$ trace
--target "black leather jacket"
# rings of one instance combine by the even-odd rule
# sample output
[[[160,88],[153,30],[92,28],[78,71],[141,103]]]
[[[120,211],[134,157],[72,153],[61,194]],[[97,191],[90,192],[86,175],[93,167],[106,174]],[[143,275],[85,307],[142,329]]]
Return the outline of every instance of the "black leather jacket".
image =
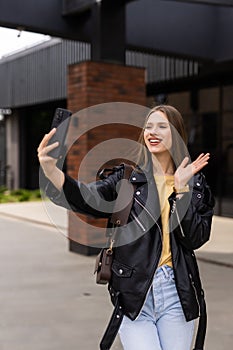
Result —
[[[115,304],[117,295],[124,314],[133,320],[138,316],[145,300],[160,258],[162,249],[162,234],[159,201],[156,185],[152,174],[134,170],[131,175],[130,180],[135,186],[134,199],[129,218],[130,225],[119,230],[117,246],[114,252],[114,259],[112,267],[112,279],[108,286],[112,302]],[[190,184],[191,191],[183,195],[180,200],[176,200],[174,192],[169,198],[171,211],[170,212],[170,241],[175,280],[177,290],[186,320],[189,321],[198,317],[200,313],[200,307],[199,298],[202,288],[194,251],[209,240],[213,213],[214,199],[202,173],[197,173]],[[117,196],[116,185],[122,179],[124,164],[113,170],[111,174],[102,180],[86,185],[66,176],[63,188],[68,205],[64,203],[61,195],[55,197],[50,190],[48,195],[52,201],[59,205],[70,207],[74,211],[97,217],[110,217],[111,206]],[[103,199],[107,202],[108,213],[104,208],[106,204],[101,203]]]

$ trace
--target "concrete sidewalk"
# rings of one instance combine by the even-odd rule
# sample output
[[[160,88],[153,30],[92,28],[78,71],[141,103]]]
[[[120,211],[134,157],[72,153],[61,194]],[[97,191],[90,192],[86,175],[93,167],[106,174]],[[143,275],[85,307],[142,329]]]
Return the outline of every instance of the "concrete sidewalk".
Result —
[[[89,257],[69,252],[66,236],[67,224],[67,211],[48,202],[5,204],[0,204],[0,235],[1,239],[0,256],[0,350],[99,350],[99,343],[112,311],[112,306],[110,302],[106,286],[96,285],[93,272],[95,257]],[[208,313],[208,326],[205,350],[231,350],[233,341],[233,305],[232,301],[233,279],[232,259],[233,255],[233,220],[214,216],[211,240],[197,252],[203,284],[206,294]],[[111,350],[122,350],[118,336]]]
[[[46,199],[41,201],[31,202],[22,202],[12,203],[0,204],[0,214],[7,217],[21,219],[21,220],[39,224],[52,227],[56,227],[65,231],[67,230],[68,225],[67,214],[67,210],[55,205],[50,201]]]
[[[67,210],[56,205],[54,205],[49,199],[37,202],[10,203],[4,204],[0,204],[0,215],[12,218],[16,218],[21,220],[43,225],[49,227],[53,227],[62,233],[67,237],[68,221]],[[209,242],[199,249],[196,253],[197,257],[210,262],[214,262],[228,266],[233,266],[233,219],[224,217],[214,216],[213,220],[211,238]]]

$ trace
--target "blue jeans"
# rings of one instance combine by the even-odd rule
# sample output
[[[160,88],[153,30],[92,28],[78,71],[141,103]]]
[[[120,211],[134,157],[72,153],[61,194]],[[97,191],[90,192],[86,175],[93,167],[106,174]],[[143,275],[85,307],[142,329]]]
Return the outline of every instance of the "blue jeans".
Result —
[[[152,286],[147,296],[147,298],[139,316],[132,322],[128,317],[124,316],[119,332],[120,339],[123,346],[124,350],[190,350],[191,345],[194,332],[194,320],[187,322],[184,316],[175,285],[174,278],[173,269],[166,265],[157,269]]]

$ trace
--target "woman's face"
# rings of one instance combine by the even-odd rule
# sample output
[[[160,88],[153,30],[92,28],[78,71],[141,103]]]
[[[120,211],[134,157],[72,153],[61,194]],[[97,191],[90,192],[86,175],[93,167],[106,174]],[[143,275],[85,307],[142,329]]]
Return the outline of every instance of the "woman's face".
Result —
[[[168,120],[166,116],[163,112],[159,111],[154,111],[149,117],[146,123],[144,131],[144,140],[147,147],[150,152],[156,155],[157,154],[162,154],[163,152],[167,152],[171,149],[172,143],[172,138],[170,125]]]

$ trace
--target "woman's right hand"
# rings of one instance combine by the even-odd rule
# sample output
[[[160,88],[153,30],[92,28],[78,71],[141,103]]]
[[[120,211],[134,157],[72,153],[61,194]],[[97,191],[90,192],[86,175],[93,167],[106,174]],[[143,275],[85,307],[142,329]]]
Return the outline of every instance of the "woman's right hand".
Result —
[[[45,175],[49,178],[55,169],[57,161],[57,160],[47,154],[52,150],[55,149],[59,144],[58,142],[48,145],[48,143],[52,136],[56,133],[56,129],[54,127],[49,133],[44,136],[37,150],[38,152],[38,158]]]
[[[37,150],[38,152],[38,158],[41,166],[45,175],[54,185],[58,190],[61,190],[64,183],[64,174],[56,165],[57,161],[58,160],[48,155],[49,152],[59,146],[59,142],[56,142],[52,144],[47,145],[49,141],[56,132],[56,130],[54,127],[49,133],[44,136]]]

